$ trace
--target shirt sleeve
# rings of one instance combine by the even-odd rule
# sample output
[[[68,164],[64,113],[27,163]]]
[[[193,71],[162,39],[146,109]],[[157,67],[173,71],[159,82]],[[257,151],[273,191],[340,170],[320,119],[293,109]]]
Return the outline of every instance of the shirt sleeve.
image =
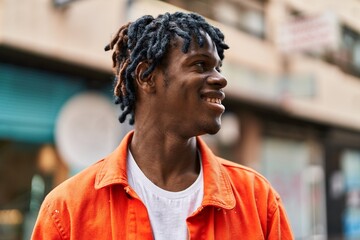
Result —
[[[48,205],[44,202],[39,212],[32,234],[31,240],[62,240],[64,239],[61,235],[59,231],[58,227],[54,221],[52,213],[49,210],[49,205]]]
[[[270,215],[268,219],[268,224],[269,230],[267,235],[267,239],[270,240],[293,240],[294,238],[289,221],[288,220],[285,209],[280,198],[276,192],[275,195],[276,200],[273,205],[275,209],[274,208],[273,214]]]

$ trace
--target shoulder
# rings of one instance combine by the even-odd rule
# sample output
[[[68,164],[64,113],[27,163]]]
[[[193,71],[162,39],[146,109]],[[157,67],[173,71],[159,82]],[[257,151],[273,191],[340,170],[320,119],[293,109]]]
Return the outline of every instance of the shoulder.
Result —
[[[101,169],[103,163],[103,159],[66,180],[53,189],[46,197],[43,204],[55,204],[58,202],[65,202],[70,203],[73,201],[79,201],[88,198],[95,193],[96,189],[94,188],[96,176],[97,172]]]
[[[43,221],[50,218],[55,223],[61,225],[61,228],[69,227],[70,219],[79,219],[92,214],[93,209],[97,207],[97,203],[102,202],[106,199],[106,188],[99,190],[95,188],[95,181],[97,173],[103,164],[103,160],[102,160],[76,174],[54,188],[45,198],[41,206],[39,218]]]
[[[279,199],[279,195],[273,188],[268,180],[261,174],[255,170],[249,167],[218,157],[217,158],[224,170],[228,175],[232,184],[236,190],[242,190],[251,191],[255,194],[263,194],[272,195],[275,199]]]
[[[227,172],[228,172],[235,175],[242,176],[248,178],[256,178],[269,184],[268,180],[261,174],[255,170],[251,168],[222,158],[218,157],[217,158],[217,159]]]
[[[81,229],[81,227],[88,226],[88,219],[94,219],[98,211],[93,210],[100,207],[96,205],[96,201],[106,203],[106,194],[102,194],[97,191],[94,186],[95,182],[96,174],[101,166],[103,161],[100,161],[65,181],[56,187],[47,195],[42,204],[39,212],[36,224],[34,228],[33,239],[58,239],[59,237],[62,239],[70,239],[70,235],[71,229],[75,226]]]
[[[273,216],[279,208],[281,204],[281,199],[279,195],[276,190],[272,187],[271,183],[261,174],[255,170],[251,168],[220,158],[218,159],[221,165],[228,176],[232,186],[235,198],[237,198],[237,201],[246,202],[246,205],[251,205],[251,203],[256,203],[257,211],[265,216]]]
[[[254,222],[257,216],[259,221],[260,219],[261,226],[264,233],[270,239],[293,239],[290,226],[280,196],[265,177],[253,169],[221,158],[217,158],[220,163],[222,168],[225,173],[229,177],[236,202],[241,203],[238,206],[241,210],[248,218],[255,217]],[[255,211],[258,214],[254,214]]]

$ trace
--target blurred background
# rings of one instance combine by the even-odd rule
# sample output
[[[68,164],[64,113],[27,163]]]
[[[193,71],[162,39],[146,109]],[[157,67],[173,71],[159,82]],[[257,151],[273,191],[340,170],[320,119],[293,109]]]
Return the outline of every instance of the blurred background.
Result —
[[[231,48],[225,54],[223,72],[228,81],[222,130],[216,135],[203,137],[217,154],[255,169],[267,177],[281,196],[288,214],[296,239],[360,239],[360,1],[354,0],[177,0],[0,0],[0,240],[29,239],[40,204],[47,193],[64,180],[110,153],[131,126],[118,124],[117,117],[120,111],[113,105],[112,92],[111,53],[102,50],[121,25],[145,14],[156,15],[163,12],[190,11],[200,13],[225,33],[225,39]]]

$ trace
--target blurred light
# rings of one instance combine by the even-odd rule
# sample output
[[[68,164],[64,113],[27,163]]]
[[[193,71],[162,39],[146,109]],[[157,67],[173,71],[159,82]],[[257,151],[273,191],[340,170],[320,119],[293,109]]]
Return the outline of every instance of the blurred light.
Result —
[[[333,199],[337,199],[341,197],[344,194],[345,190],[345,183],[343,174],[341,171],[337,171],[331,174],[329,183],[330,185],[330,195]]]
[[[222,116],[222,122],[221,126],[222,126],[218,134],[220,142],[225,145],[230,145],[235,143],[239,137],[239,132],[240,134],[238,119],[236,115],[231,113],[227,113]]]
[[[23,220],[23,217],[20,211],[16,209],[10,209],[8,210],[0,210],[0,225],[14,225],[21,224]]]
[[[39,152],[38,163],[38,165],[42,172],[47,173],[51,173],[56,170],[56,165],[58,161],[57,156],[57,155],[54,148],[49,144],[46,144],[42,146]]]
[[[322,166],[316,165],[310,165],[312,166],[308,166],[304,173],[305,174],[304,178],[307,182],[312,184],[321,183],[324,179],[324,172],[322,168]]]

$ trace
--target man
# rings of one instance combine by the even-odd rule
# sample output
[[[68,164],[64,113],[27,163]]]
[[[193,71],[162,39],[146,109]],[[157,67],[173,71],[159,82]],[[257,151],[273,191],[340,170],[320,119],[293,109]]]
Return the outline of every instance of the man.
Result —
[[[210,25],[200,15],[179,13],[171,14],[167,13],[156,18],[145,16],[120,28],[118,32],[106,49],[113,49],[113,65],[116,78],[115,91],[116,101],[123,111],[119,119],[123,123],[130,114],[130,123],[134,125],[134,130],[125,137],[118,148],[107,157],[60,185],[47,196],[42,206],[33,234],[33,239],[217,239],[293,239],[283,206],[278,195],[264,178],[253,170],[216,157],[198,136],[205,134],[214,134],[220,130],[221,116],[225,109],[221,102],[224,98],[223,90],[227,83],[220,71],[225,49],[229,48],[224,42],[224,37],[220,30]]]

